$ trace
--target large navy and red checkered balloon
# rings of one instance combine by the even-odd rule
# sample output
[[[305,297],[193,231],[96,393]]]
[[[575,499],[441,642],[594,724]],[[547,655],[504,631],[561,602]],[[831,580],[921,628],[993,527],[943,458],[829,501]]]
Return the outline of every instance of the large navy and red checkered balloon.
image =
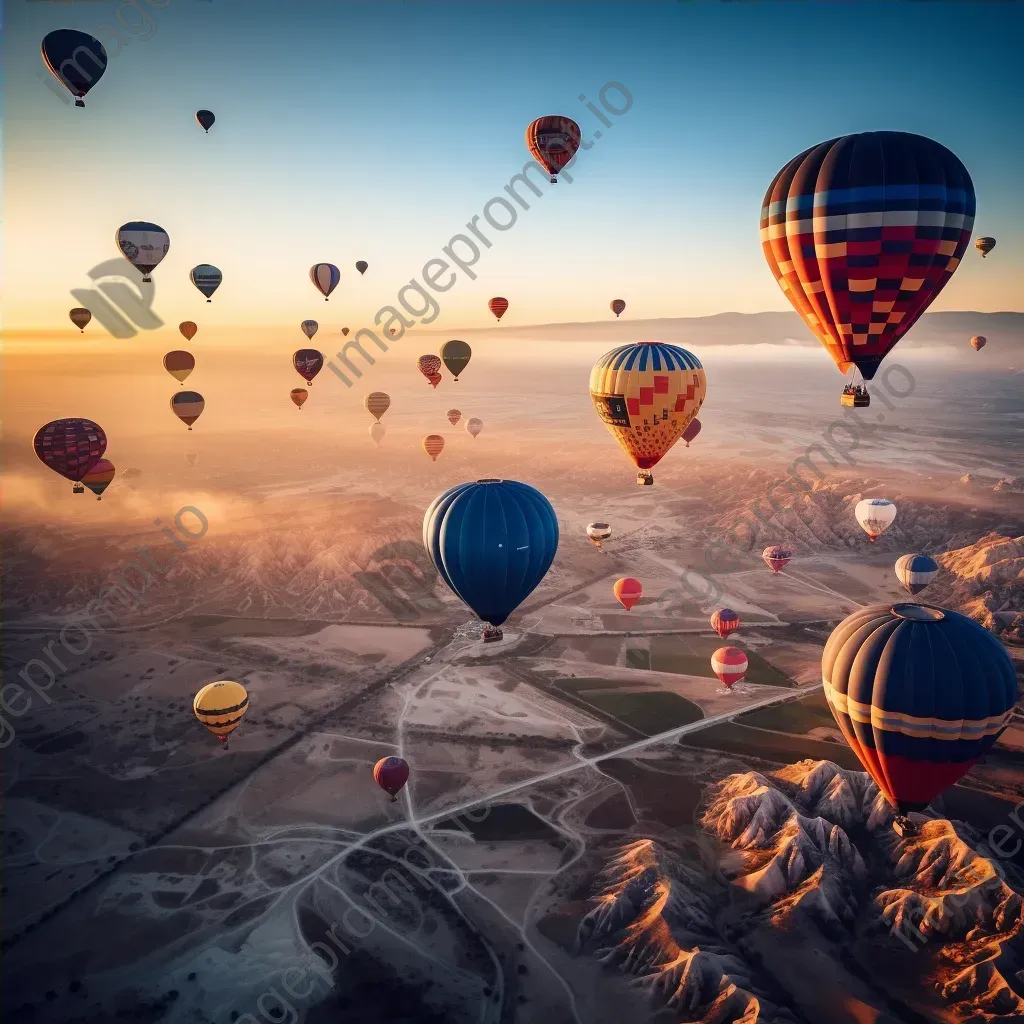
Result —
[[[761,213],[761,242],[768,264],[790,302],[844,373],[855,366],[867,380],[873,378],[883,358],[914,324],[951,277],[970,242],[975,212],[975,194],[968,170],[954,154],[934,140],[903,132],[869,132],[831,139],[801,153],[780,170],[767,191]]]
[[[67,479],[76,482],[81,481],[102,458],[107,446],[107,438],[102,428],[87,418],[73,417],[51,421],[40,428],[35,435],[33,443],[36,455],[46,466]]]

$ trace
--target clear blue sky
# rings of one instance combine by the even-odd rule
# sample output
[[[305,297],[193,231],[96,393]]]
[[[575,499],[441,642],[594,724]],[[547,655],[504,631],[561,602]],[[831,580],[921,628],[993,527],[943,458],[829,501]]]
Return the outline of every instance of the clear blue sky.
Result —
[[[65,327],[70,288],[86,286],[88,268],[115,255],[113,232],[132,218],[156,221],[171,233],[171,252],[155,274],[159,296],[186,316],[226,324],[297,322],[307,316],[366,316],[395,294],[524,164],[524,126],[541,113],[565,113],[580,122],[586,136],[603,127],[584,105],[610,79],[626,85],[635,102],[579,160],[575,182],[554,187],[481,257],[476,283],[462,279],[444,300],[436,327],[485,325],[487,297],[502,293],[513,302],[507,322],[601,319],[616,294],[627,299],[629,316],[679,316],[789,308],[765,265],[757,237],[760,202],[774,174],[792,156],[823,139],[862,130],[906,130],[936,138],[967,163],[979,197],[975,234],[995,234],[1000,245],[986,261],[968,258],[933,308],[1019,309],[1024,250],[1021,243],[1024,79],[1024,5],[1011,3],[863,2],[456,3],[319,0],[171,0],[158,10],[136,0],[155,23],[117,53],[101,25],[114,23],[115,3],[32,3],[15,0],[7,7],[5,62],[8,239],[5,302],[8,327]],[[60,102],[46,85],[38,45],[44,33],[62,26],[93,32],[109,44],[110,66],[81,111]],[[315,295],[306,274],[320,260],[338,263],[344,278],[329,308]],[[187,281],[188,269],[204,261],[222,267],[226,281],[211,307]],[[218,122],[207,137],[191,118],[200,106],[215,110]],[[122,21],[137,28],[139,17],[122,3]],[[351,267],[361,257],[372,265],[362,280]]]

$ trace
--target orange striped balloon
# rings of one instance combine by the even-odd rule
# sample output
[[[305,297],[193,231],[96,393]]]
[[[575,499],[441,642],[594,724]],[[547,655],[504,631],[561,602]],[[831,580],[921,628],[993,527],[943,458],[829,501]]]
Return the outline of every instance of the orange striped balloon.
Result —
[[[443,436],[436,434],[429,434],[423,440],[422,445],[425,452],[435,461],[444,448],[445,442]]]
[[[100,499],[103,492],[113,479],[116,472],[114,465],[106,459],[101,459],[93,465],[82,479],[81,482]]]
[[[458,424],[462,415],[460,410],[456,409],[450,409],[447,413],[447,417],[449,421],[453,426]]]
[[[186,391],[173,395],[170,401],[170,405],[172,412],[187,425],[189,430],[192,431],[192,424],[199,418],[205,408],[205,401],[198,392]]]
[[[390,406],[391,402],[390,396],[383,392],[377,392],[369,393],[364,400],[365,407],[378,422]]]
[[[290,395],[291,399],[296,406],[301,409],[302,406],[306,401],[308,397],[308,390],[301,388],[295,388],[291,390]]]

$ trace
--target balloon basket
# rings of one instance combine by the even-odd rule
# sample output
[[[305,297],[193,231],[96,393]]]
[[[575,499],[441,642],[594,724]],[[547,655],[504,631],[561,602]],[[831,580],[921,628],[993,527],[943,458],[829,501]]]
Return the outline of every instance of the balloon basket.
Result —
[[[84,108],[86,103],[80,98],[76,98],[74,106]]]
[[[859,393],[843,393],[841,396],[841,406],[845,407],[860,408],[868,407],[870,404],[870,397],[866,391]]]
[[[637,473],[637,485],[646,486],[653,486],[653,476],[649,471],[643,470]]]
[[[917,827],[913,821],[907,816],[898,812],[894,818],[892,826],[894,832],[902,838],[914,837],[917,833]]]

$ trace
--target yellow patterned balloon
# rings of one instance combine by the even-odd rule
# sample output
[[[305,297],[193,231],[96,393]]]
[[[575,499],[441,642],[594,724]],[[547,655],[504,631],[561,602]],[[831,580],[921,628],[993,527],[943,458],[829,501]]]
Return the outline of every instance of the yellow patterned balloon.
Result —
[[[688,425],[700,410],[706,394],[706,377],[700,361],[691,353],[680,347],[659,342],[642,341],[621,346],[605,354],[594,366],[590,379],[590,392],[596,411],[620,445],[639,468],[638,483],[650,484],[654,478],[649,472],[680,438]]]

